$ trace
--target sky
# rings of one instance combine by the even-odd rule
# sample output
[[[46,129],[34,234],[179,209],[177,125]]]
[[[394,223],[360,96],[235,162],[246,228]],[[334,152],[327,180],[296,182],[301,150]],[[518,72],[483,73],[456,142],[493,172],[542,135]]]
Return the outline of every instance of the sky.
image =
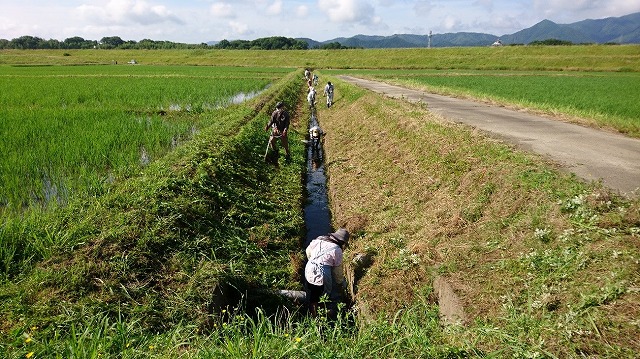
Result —
[[[587,19],[599,19],[626,15],[640,11],[640,0],[398,0],[138,0],[0,0],[0,39],[12,39],[26,35],[63,41],[67,38],[79,36],[87,40],[99,40],[104,37],[117,36],[126,41],[146,39],[194,44],[224,40],[250,40],[278,35],[293,38],[308,38],[318,41],[324,41],[361,34],[368,35],[416,34],[420,35],[462,32],[478,32],[499,36],[516,32],[547,19],[563,25]]]

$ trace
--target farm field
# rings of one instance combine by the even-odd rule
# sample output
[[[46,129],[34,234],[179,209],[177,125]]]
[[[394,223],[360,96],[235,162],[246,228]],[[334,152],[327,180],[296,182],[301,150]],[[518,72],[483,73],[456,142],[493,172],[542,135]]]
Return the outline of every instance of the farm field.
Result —
[[[559,119],[615,131],[634,137],[640,137],[640,104],[633,99],[640,98],[640,74],[635,72],[624,73],[596,72],[501,71],[427,70],[385,70],[381,71],[357,70],[345,72],[353,76],[367,77],[412,88],[419,88],[431,92],[452,96],[464,96],[489,101],[493,103],[539,111]],[[336,74],[341,71],[331,71]]]
[[[0,205],[5,209],[18,210],[33,204],[46,205],[52,202],[65,202],[72,193],[86,193],[94,195],[104,191],[104,184],[161,156],[187,139],[202,128],[213,124],[211,112],[249,96],[254,96],[275,80],[285,75],[291,69],[238,68],[220,67],[132,66],[8,67],[0,67],[0,81],[4,90],[0,94],[0,136],[4,139],[0,144]]]
[[[640,199],[621,198],[595,183],[583,183],[534,155],[521,152],[464,127],[443,123],[424,107],[382,97],[343,82],[334,76],[356,66],[380,68],[357,72],[421,87],[488,89],[501,72],[509,77],[542,76],[533,97],[563,74],[587,76],[574,84],[585,86],[598,77],[634,78],[638,47],[577,47],[557,49],[504,49],[501,56],[476,57],[495,49],[445,49],[426,59],[424,50],[319,52],[106,52],[1,52],[0,81],[12,86],[22,95],[0,94],[7,117],[28,109],[35,116],[69,109],[92,137],[113,131],[81,120],[109,118],[135,124],[119,136],[133,142],[128,161],[96,166],[98,172],[115,174],[88,196],[1,217],[0,236],[0,357],[166,358],[329,357],[448,357],[609,358],[632,357],[640,350],[638,338]],[[327,134],[324,149],[333,224],[346,227],[354,234],[344,257],[347,264],[363,253],[373,259],[358,284],[355,308],[330,321],[327,317],[310,318],[273,292],[280,289],[301,289],[299,274],[305,257],[299,248],[305,225],[300,205],[306,201],[300,176],[306,170],[303,143],[309,116],[301,70],[316,65],[321,80],[337,85],[333,108],[318,107],[318,120]],[[292,115],[292,162],[275,167],[262,161],[267,136],[263,127],[276,101],[284,101]],[[442,325],[434,279],[443,277],[459,297],[466,319],[463,325]],[[244,103],[218,107],[218,100],[253,91],[261,93]],[[71,141],[61,134],[55,140],[40,132],[26,144],[33,146],[41,136],[51,144]],[[431,77],[452,77],[453,83],[430,83]],[[121,64],[135,57],[142,65],[108,65],[116,60]],[[157,152],[149,151],[154,140],[162,144]],[[141,145],[147,153],[149,163],[142,163]],[[156,136],[148,128],[168,128]],[[446,63],[457,71],[436,70]],[[499,84],[517,88],[520,80]],[[419,73],[419,84],[405,79]],[[598,112],[613,111],[600,103]],[[469,86],[468,78],[484,78]],[[562,100],[549,107],[563,107]]]

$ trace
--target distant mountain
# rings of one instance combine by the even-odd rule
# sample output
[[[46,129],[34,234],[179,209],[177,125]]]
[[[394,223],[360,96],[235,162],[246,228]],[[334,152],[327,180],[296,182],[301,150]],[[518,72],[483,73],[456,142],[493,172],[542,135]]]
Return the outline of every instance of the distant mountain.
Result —
[[[584,33],[566,25],[560,25],[548,20],[544,20],[527,29],[522,30],[510,35],[504,35],[500,37],[501,41],[505,44],[526,44],[535,41],[540,41],[550,39],[569,41],[573,43],[584,43],[597,42],[591,40],[589,36]]]
[[[575,43],[640,43],[640,13],[636,13],[620,17],[613,17],[597,20],[586,20],[570,24],[557,24],[548,20],[544,20],[533,26],[510,35],[504,35],[500,37],[504,44],[524,43],[524,44],[539,40],[554,39],[569,41]]]
[[[567,25],[586,34],[599,43],[613,42],[622,43],[640,43],[640,13],[636,13],[616,18],[612,17],[599,20],[585,20],[573,24]]]
[[[552,39],[567,41],[578,44],[583,43],[599,43],[640,44],[640,12],[628,15],[595,20],[585,20],[570,24],[557,24],[549,20],[544,20],[529,28],[510,34],[499,36],[483,33],[460,32],[456,33],[433,34],[431,40],[431,47],[438,47],[489,46],[499,38],[504,45],[515,44],[526,44],[536,41],[541,41]],[[320,42],[310,39],[299,39],[307,42],[310,48],[315,48],[329,43],[336,42],[349,47],[374,48],[408,48],[425,47],[429,45],[428,35],[400,34],[395,34],[390,36],[357,35],[349,38],[342,37]]]

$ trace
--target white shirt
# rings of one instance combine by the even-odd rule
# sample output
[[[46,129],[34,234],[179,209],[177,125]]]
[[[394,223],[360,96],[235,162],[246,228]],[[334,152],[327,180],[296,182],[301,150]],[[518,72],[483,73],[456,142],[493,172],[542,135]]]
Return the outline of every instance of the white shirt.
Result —
[[[308,282],[311,284],[320,286],[323,285],[323,277],[322,273],[315,264],[320,266],[327,265],[337,269],[337,271],[332,271],[337,278],[333,278],[337,283],[341,283],[343,279],[342,274],[342,270],[343,252],[339,245],[316,238],[309,245],[306,250],[307,257],[309,261],[305,268],[305,276]]]

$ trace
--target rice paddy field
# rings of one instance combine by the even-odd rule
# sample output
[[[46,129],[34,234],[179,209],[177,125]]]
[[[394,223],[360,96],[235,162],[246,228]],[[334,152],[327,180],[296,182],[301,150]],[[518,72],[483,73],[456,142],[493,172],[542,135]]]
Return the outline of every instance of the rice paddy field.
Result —
[[[2,139],[0,143],[0,205],[3,210],[20,210],[28,206],[65,202],[72,193],[95,195],[104,191],[104,184],[126,173],[145,165],[174,148],[213,121],[205,113],[256,95],[271,83],[286,74],[290,69],[167,66],[74,66],[10,67],[2,66],[0,70],[0,80],[3,90],[0,94],[0,135]]]
[[[560,119],[600,128],[617,131],[633,137],[640,137],[640,103],[633,100],[640,97],[640,74],[636,72],[608,72],[504,71],[426,70],[380,70],[376,71],[354,70],[348,74],[378,79],[389,82],[451,96],[463,96],[482,100],[502,105],[517,106],[524,109],[537,110]]]

